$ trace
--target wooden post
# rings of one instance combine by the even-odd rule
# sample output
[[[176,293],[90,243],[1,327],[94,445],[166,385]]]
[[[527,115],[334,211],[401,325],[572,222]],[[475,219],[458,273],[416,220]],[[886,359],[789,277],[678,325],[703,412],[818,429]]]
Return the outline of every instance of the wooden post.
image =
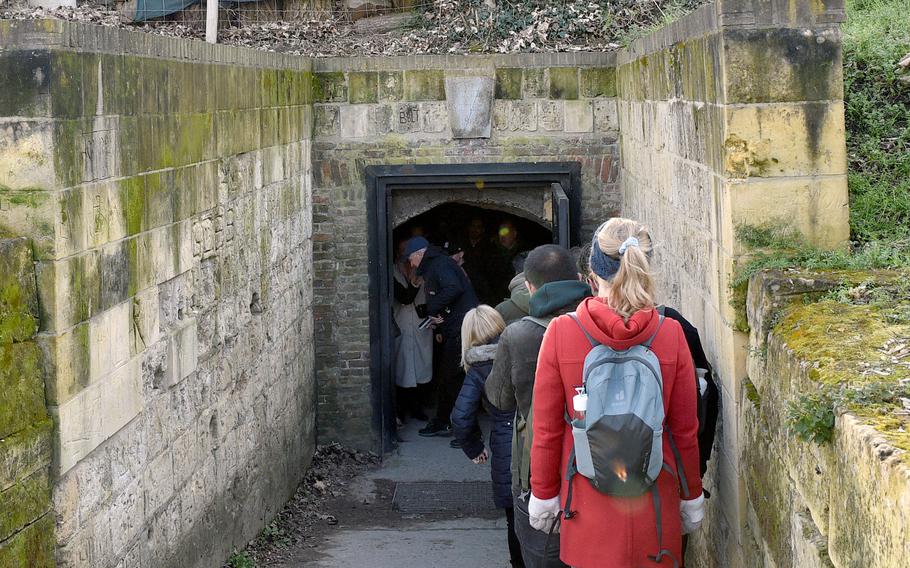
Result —
[[[218,0],[206,0],[206,41],[213,44],[217,43],[218,21]]]

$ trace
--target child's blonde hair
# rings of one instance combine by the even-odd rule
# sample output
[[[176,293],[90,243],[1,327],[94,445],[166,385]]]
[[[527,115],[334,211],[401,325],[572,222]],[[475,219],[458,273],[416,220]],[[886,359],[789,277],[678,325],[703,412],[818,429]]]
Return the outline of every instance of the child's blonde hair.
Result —
[[[619,270],[611,280],[605,280],[598,276],[598,280],[607,283],[607,300],[611,308],[622,317],[627,319],[640,310],[654,307],[655,287],[653,276],[651,272],[649,256],[652,250],[652,242],[647,228],[636,221],[617,217],[609,220],[599,229],[596,238],[599,249],[605,254],[615,260],[619,259]],[[628,246],[620,253],[621,246],[631,237],[638,240],[635,246]]]
[[[469,349],[476,346],[488,344],[502,333],[505,327],[504,321],[500,314],[491,306],[483,304],[471,310],[465,315],[461,329],[462,351],[461,364],[466,371],[470,368],[465,360],[465,356]]]

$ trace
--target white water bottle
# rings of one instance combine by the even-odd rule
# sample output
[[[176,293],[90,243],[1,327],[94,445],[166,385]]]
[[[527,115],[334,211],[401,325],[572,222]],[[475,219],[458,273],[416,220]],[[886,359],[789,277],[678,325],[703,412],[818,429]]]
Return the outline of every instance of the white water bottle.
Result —
[[[586,414],[588,394],[585,391],[584,387],[576,387],[575,389],[577,393],[573,398],[573,403],[574,417],[580,424],[584,424]]]
[[[697,368],[696,371],[698,379],[699,389],[699,393],[701,397],[704,397],[708,387],[706,378],[707,370],[701,368]]]

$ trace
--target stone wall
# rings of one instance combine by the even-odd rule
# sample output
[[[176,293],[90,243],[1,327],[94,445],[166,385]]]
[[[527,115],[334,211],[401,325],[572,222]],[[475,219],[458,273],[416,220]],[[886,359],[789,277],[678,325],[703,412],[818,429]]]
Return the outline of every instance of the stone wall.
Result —
[[[658,246],[656,257],[663,301],[678,308],[700,329],[722,393],[722,423],[706,484],[711,493],[707,527],[697,538],[711,541],[700,547],[709,557],[696,559],[703,565],[741,566],[746,494],[740,469],[742,431],[738,411],[741,404],[747,342],[744,311],[733,308],[732,276],[744,249],[736,241],[735,226],[779,219],[798,228],[812,243],[824,247],[842,246],[849,235],[840,39],[837,25],[843,18],[843,1],[806,2],[719,0],[640,40],[618,54],[617,82],[621,141],[621,180],[624,214],[650,225]]]
[[[315,61],[315,131],[313,149],[314,202],[314,252],[315,260],[318,411],[319,436],[369,448],[376,440],[371,428],[369,361],[366,188],[363,174],[365,166],[388,164],[439,164],[493,162],[580,162],[582,173],[583,234],[619,209],[617,127],[613,54],[545,54],[506,56],[427,56],[380,58],[324,59]],[[462,132],[457,107],[464,92],[458,84],[462,79],[490,90],[472,105],[490,101],[489,115],[473,116],[475,132]]]
[[[830,443],[806,442],[797,437],[788,423],[788,408],[804,394],[817,393],[831,382],[826,375],[832,368],[845,369],[858,362],[860,368],[886,364],[878,341],[906,336],[907,324],[884,316],[879,307],[817,300],[829,290],[863,284],[870,289],[907,276],[852,272],[845,277],[836,273],[819,274],[762,272],[750,281],[747,306],[751,330],[747,390],[739,412],[743,443],[741,469],[747,495],[747,537],[743,552],[745,565],[808,568],[843,568],[859,566],[902,567],[910,553],[910,454],[907,450],[906,420],[891,411],[858,407],[838,417]],[[865,377],[858,371],[846,381],[895,381],[885,373]],[[841,353],[834,366],[824,353]],[[858,345],[866,355],[854,358]],[[902,361],[895,359],[898,372]]]
[[[0,566],[25,566],[39,568],[54,566],[54,518],[51,512],[51,493],[50,472],[53,424],[46,410],[41,350],[34,340],[38,327],[38,301],[35,274],[30,243],[25,239],[0,239],[0,394],[0,526]]]
[[[241,547],[279,510],[302,477],[314,449],[310,155],[311,73],[305,59],[57,21],[0,23],[0,68],[9,80],[0,99],[0,226],[4,232],[32,238],[37,262],[41,346],[47,358],[47,398],[55,424],[53,473],[58,565],[82,567],[219,566],[234,547]]]

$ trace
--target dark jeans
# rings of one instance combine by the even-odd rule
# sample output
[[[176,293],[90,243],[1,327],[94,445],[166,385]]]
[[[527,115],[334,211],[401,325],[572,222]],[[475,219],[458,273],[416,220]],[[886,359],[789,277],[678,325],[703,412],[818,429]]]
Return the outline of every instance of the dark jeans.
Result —
[[[513,494],[515,531],[519,542],[524,563],[527,568],[569,568],[559,558],[560,544],[559,535],[555,533],[551,535],[535,529],[530,524],[528,510],[528,501],[530,494],[522,496]]]
[[[515,532],[515,521],[514,508],[510,507],[505,509],[507,519],[508,535],[508,543],[510,555],[510,561],[512,568],[525,568],[520,545],[518,538]]]
[[[461,365],[461,344],[460,337],[451,337],[443,336],[443,341],[438,350],[439,358],[436,375],[439,380],[437,387],[437,397],[436,420],[443,423],[449,423],[452,410],[465,378],[465,372]]]

